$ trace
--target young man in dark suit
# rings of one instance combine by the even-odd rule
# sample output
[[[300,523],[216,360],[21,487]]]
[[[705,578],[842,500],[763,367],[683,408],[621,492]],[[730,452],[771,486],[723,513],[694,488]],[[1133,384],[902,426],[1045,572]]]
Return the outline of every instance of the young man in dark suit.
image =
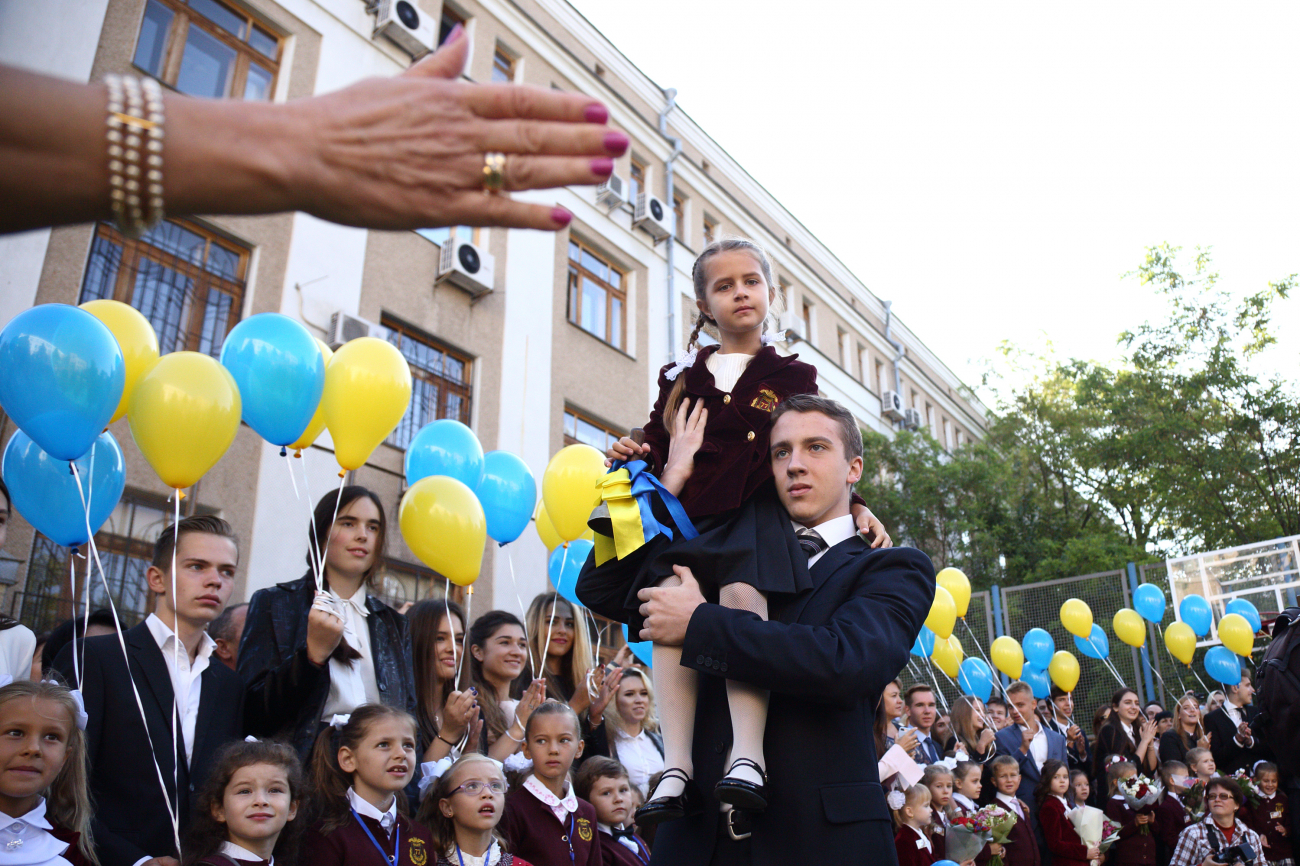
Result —
[[[872,862],[887,866],[895,861],[892,824],[878,776],[871,721],[883,689],[901,669],[934,597],[934,570],[927,556],[907,548],[872,550],[855,530],[849,508],[852,487],[862,473],[861,437],[854,417],[839,404],[810,394],[787,397],[773,411],[771,458],[777,496],[791,518],[787,542],[807,555],[813,588],[788,599],[773,599],[770,622],[748,612],[707,603],[691,570],[679,567],[680,586],[642,590],[640,613],[647,621],[640,639],[682,646],[682,664],[701,672],[693,743],[694,786],[710,792],[727,770],[732,734],[725,690],[728,677],[771,692],[764,744],[767,808],[760,816],[734,810],[724,814],[712,799],[683,817],[658,825],[651,863],[690,866],[737,864],[765,866],[795,862]],[[604,615],[627,620],[625,588],[600,584],[596,570],[584,572],[577,589],[581,601]],[[819,538],[800,543],[795,528],[815,530]]]
[[[216,516],[197,516],[165,528],[157,540],[145,581],[156,598],[156,612],[123,635],[129,672],[117,634],[87,639],[81,685],[88,716],[87,749],[91,766],[90,787],[96,810],[92,829],[101,866],[176,866],[178,854],[172,815],[182,831],[189,820],[192,793],[204,782],[216,749],[242,735],[243,683],[236,674],[212,655],[216,646],[205,627],[221,613],[232,591],[239,558],[238,546],[229,524]],[[62,651],[55,666],[72,682],[74,643]],[[148,722],[142,724],[136,693]]]
[[[1240,683],[1236,686],[1225,686],[1226,697],[1222,706],[1206,715],[1203,723],[1210,740],[1210,748],[1219,774],[1229,775],[1243,769],[1252,770],[1256,761],[1269,758],[1270,754],[1263,744],[1254,737],[1250,726],[1258,712],[1252,704],[1254,691],[1250,673],[1243,669]]]
[[[1010,703],[1010,716],[1013,722],[995,735],[997,752],[1013,756],[1019,764],[1021,781],[1016,796],[1028,805],[1032,813],[1036,813],[1038,803],[1033,793],[1041,778],[1041,769],[1046,760],[1053,759],[1068,763],[1066,738],[1044,724],[1036,712],[1036,702],[1030,686],[1022,681],[1015,681],[1006,688]]]

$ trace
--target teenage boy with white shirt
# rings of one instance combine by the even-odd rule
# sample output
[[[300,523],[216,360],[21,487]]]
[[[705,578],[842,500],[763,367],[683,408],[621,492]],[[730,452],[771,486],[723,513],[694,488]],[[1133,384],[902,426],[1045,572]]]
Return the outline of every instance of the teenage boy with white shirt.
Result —
[[[1041,768],[1048,759],[1056,759],[1068,764],[1065,737],[1041,724],[1036,712],[1036,703],[1030,686],[1022,681],[1016,681],[1006,688],[1010,701],[1010,715],[1013,723],[999,732],[995,737],[999,753],[1014,756],[1020,767],[1020,784],[1016,795],[1032,809],[1036,809],[1035,789],[1041,777]]]
[[[1256,761],[1272,757],[1268,749],[1254,738],[1251,727],[1257,713],[1252,704],[1254,690],[1250,673],[1243,669],[1240,683],[1236,686],[1225,686],[1226,695],[1222,706],[1205,716],[1203,724],[1210,737],[1210,746],[1218,772],[1224,775],[1229,775],[1243,769],[1251,770]]]
[[[206,626],[221,613],[232,591],[240,553],[230,525],[216,516],[197,516],[165,528],[157,540],[145,581],[156,598],[156,612],[121,636],[131,665],[128,671],[117,634],[86,639],[82,686],[88,716],[87,737],[91,793],[97,807],[92,829],[101,866],[176,866],[178,861],[171,814],[175,814],[181,830],[188,824],[191,793],[203,784],[217,748],[242,735],[243,683],[233,671],[212,659],[215,642],[206,634]],[[74,642],[61,652],[54,666],[72,682]],[[165,801],[158,777],[160,772],[168,791]],[[143,725],[136,689],[148,723]],[[179,730],[174,731],[170,720],[179,717]],[[173,592],[173,548],[176,567]]]

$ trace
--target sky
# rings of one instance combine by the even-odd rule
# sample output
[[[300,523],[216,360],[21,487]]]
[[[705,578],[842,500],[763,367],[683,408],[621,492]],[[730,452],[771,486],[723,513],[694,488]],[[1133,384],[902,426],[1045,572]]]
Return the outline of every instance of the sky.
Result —
[[[933,2],[773,2],[570,0],[579,10],[659,86],[678,88],[678,104],[895,311],[967,384],[974,385],[1003,340],[1032,350],[1050,342],[1058,354],[1104,361],[1116,358],[1118,332],[1161,317],[1165,303],[1127,273],[1139,267],[1149,245],[1211,246],[1222,284],[1245,293],[1300,271],[1300,76],[1295,45],[1300,37],[1300,4]],[[1300,328],[1300,296],[1279,306],[1279,346],[1265,364],[1294,381]]]

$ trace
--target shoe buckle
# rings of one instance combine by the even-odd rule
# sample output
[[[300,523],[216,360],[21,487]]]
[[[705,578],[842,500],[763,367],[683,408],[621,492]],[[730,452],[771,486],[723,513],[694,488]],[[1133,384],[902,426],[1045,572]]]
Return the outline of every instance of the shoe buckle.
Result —
[[[734,841],[741,841],[751,837],[753,831],[738,832],[737,827],[737,815],[742,813],[741,809],[732,808],[726,814],[726,827],[729,837]],[[741,823],[747,823],[747,816],[742,816]]]

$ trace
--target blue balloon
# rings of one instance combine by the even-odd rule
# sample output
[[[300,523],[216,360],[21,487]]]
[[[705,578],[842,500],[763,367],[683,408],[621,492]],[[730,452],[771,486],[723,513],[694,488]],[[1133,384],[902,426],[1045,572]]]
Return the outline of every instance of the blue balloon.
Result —
[[[1231,650],[1224,646],[1216,646],[1209,649],[1206,653],[1203,664],[1206,671],[1214,680],[1226,686],[1235,686],[1241,684],[1241,668],[1240,659]]]
[[[987,701],[992,693],[993,683],[993,673],[989,665],[980,658],[968,658],[963,660],[959,668],[958,685],[964,693],[977,698],[982,702]]]
[[[4,451],[1,472],[11,495],[11,506],[39,531],[59,545],[73,547],[86,544],[91,536],[87,529],[87,508],[83,507],[82,494],[67,461],[55,458],[42,450],[27,434],[20,430],[15,432]],[[126,475],[124,459],[119,446],[112,434],[105,430],[84,455],[75,461],[86,496],[90,527],[97,533],[118,503],[124,490]]]
[[[624,638],[633,654],[643,663],[648,667],[652,667],[652,651],[653,643],[649,641],[643,641],[635,642],[630,639],[628,624],[623,624],[622,628]]]
[[[957,862],[950,860],[941,860],[936,862],[931,866],[958,866]]]
[[[1212,619],[1212,614],[1210,606],[1206,599],[1199,595],[1192,594],[1184,597],[1179,607],[1179,618],[1190,626],[1198,637],[1205,637],[1209,632]]]
[[[125,384],[125,363],[122,351],[111,331],[98,318],[79,308],[62,304],[43,304],[20,313],[0,333],[0,407],[35,444],[52,457],[67,462],[84,455],[107,426],[120,401]]]
[[[1145,583],[1138,587],[1133,596],[1133,607],[1147,621],[1158,625],[1162,622],[1166,608],[1166,601],[1164,593],[1157,585]]]
[[[230,332],[223,344],[219,359],[235,380],[242,401],[242,420],[270,443],[283,447],[296,441],[311,421],[320,401],[324,386],[325,364],[319,347],[304,326],[288,316],[269,312],[255,315],[241,321]]]
[[[925,658],[929,658],[933,652],[936,636],[927,626],[922,625],[920,630],[911,650],[912,654]]]
[[[594,542],[584,539],[579,539],[556,547],[551,553],[548,564],[549,577],[556,590],[563,598],[576,605],[580,605],[575,592],[578,577],[583,565],[594,547]]]
[[[1261,632],[1262,627],[1261,618],[1254,604],[1244,598],[1236,598],[1229,601],[1225,606],[1225,613],[1235,613],[1245,618],[1255,633]]]
[[[461,481],[472,490],[478,489],[484,473],[484,455],[478,439],[472,430],[461,422],[451,419],[439,419],[424,426],[411,441],[405,454],[405,474],[408,487],[427,477],[441,475],[451,477]]]
[[[1045,670],[1047,669],[1055,652],[1055,644],[1051,634],[1041,628],[1034,628],[1025,633],[1021,643],[1026,660],[1036,667]]]
[[[1022,670],[1021,680],[1030,686],[1036,699],[1050,698],[1051,686],[1050,674],[1046,670],[1027,665]]]
[[[1094,623],[1088,639],[1084,639],[1074,635],[1074,642],[1079,652],[1088,657],[1099,660],[1109,657],[1109,645],[1108,638],[1100,626]]]
[[[492,451],[483,456],[482,480],[475,491],[485,513],[488,535],[502,545],[516,540],[528,525],[536,505],[537,489],[535,478],[524,461],[516,455],[505,451]]]

